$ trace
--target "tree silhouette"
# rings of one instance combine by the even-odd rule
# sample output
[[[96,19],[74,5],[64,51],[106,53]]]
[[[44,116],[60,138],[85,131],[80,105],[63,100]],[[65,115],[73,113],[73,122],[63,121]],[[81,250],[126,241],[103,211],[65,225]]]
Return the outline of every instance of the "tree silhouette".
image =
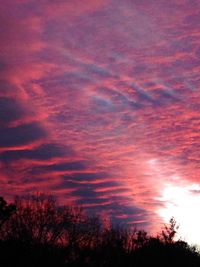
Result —
[[[161,233],[161,240],[162,238],[165,243],[173,243],[178,229],[179,229],[179,225],[177,225],[177,223],[174,217],[172,217],[169,222],[169,225],[164,225],[164,228]]]
[[[7,238],[24,241],[25,242],[45,244],[52,244],[50,245],[59,244],[65,242],[64,238],[66,238],[66,231],[73,228],[72,226],[76,225],[81,218],[81,210],[77,208],[65,206],[61,207],[58,206],[55,198],[51,195],[41,194],[40,193],[33,195],[29,195],[22,197],[16,197],[15,202],[16,211],[7,223],[4,228]]]
[[[12,214],[16,209],[16,206],[12,204],[8,204],[4,199],[3,197],[0,197],[0,229],[4,223],[9,219]]]
[[[200,256],[196,248],[190,246],[185,242],[181,240],[176,241],[175,237],[178,227],[174,218],[171,218],[169,225],[165,225],[164,228],[158,236],[152,236],[142,230],[121,228],[113,225],[105,226],[98,216],[87,216],[80,207],[70,206],[59,206],[56,200],[52,195],[38,194],[21,197],[17,197],[14,204],[9,204],[2,198],[0,198],[0,266],[11,267],[11,266],[32,267],[42,266],[73,267],[79,266],[84,267],[120,267],[124,266],[131,267],[142,267],[146,266],[163,267],[200,267]]]

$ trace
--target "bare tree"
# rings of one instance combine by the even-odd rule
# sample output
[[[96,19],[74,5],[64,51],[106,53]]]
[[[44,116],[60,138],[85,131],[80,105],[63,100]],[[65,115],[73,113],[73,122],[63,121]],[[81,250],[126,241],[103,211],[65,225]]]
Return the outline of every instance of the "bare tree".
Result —
[[[160,235],[161,240],[165,242],[163,243],[173,243],[178,229],[179,228],[179,224],[178,226],[177,223],[174,217],[172,217],[169,222],[169,225],[165,225],[163,230],[162,231]]]
[[[64,208],[58,207],[57,203],[55,198],[50,195],[42,194],[39,193],[35,195],[30,195],[23,197],[17,197],[15,201],[16,211],[5,225],[4,230],[6,234],[7,238],[15,239],[23,241],[44,244],[56,244],[62,242],[63,236],[63,232],[71,219],[72,216],[71,211],[68,207]]]

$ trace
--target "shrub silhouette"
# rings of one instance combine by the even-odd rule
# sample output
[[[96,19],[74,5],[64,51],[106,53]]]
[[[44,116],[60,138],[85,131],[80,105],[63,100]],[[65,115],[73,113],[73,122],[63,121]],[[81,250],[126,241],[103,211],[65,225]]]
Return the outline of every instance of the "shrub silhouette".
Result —
[[[163,242],[167,244],[169,243],[173,243],[178,229],[180,227],[177,224],[177,223],[174,217],[172,217],[169,222],[169,225],[165,225],[163,230],[162,231],[160,235],[160,237],[163,241]]]
[[[193,267],[200,266],[200,256],[196,248],[189,246],[186,242],[179,240],[175,241],[175,235],[178,228],[174,217],[170,220],[169,225],[165,225],[160,234],[155,237],[142,230],[131,230],[113,226],[104,226],[99,217],[95,217],[87,216],[81,208],[72,206],[59,206],[54,197],[50,195],[40,194],[21,197],[17,197],[14,204],[9,204],[2,198],[0,198],[0,266],[35,266],[66,266],[73,267],[78,266],[99,267],[126,266],[130,267],[157,266],[161,266],[166,267],[170,266]]]
[[[5,222],[6,222],[15,210],[16,208],[16,206],[12,204],[7,204],[7,203],[1,196],[0,199],[0,229]]]

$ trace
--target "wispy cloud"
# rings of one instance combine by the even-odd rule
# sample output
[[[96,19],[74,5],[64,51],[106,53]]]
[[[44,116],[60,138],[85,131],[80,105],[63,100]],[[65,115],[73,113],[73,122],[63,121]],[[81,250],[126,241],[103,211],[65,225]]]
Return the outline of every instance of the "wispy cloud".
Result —
[[[157,216],[157,209],[164,204],[157,199],[168,180],[178,185],[184,181],[199,183],[199,84],[199,12],[200,8],[199,1],[141,1],[117,0],[93,1],[89,0],[61,1],[57,3],[48,0],[36,1],[13,0],[12,2],[1,1],[1,24],[3,28],[0,33],[0,50],[2,51],[0,59],[0,167],[1,171],[0,194],[10,196],[38,190],[49,190],[58,195],[61,201],[73,201],[84,206],[91,212],[105,213],[119,221],[151,227],[150,222],[162,220]]]

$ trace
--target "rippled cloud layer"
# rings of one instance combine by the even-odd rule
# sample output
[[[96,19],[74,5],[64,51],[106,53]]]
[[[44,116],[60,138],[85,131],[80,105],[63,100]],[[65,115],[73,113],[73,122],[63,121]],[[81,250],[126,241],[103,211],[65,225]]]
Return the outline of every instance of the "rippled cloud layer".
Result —
[[[37,191],[49,191],[57,195],[62,202],[74,202],[84,206],[91,213],[97,212],[105,216],[110,216],[117,222],[149,228],[155,228],[162,220],[156,212],[166,204],[160,197],[168,184],[179,186],[199,183],[200,139],[200,93],[199,89],[200,55],[200,2],[196,0],[159,0],[96,0],[50,1],[20,0],[6,1],[0,0],[1,12],[0,51],[0,167],[1,171],[0,186],[0,194],[9,197],[14,195]]]

